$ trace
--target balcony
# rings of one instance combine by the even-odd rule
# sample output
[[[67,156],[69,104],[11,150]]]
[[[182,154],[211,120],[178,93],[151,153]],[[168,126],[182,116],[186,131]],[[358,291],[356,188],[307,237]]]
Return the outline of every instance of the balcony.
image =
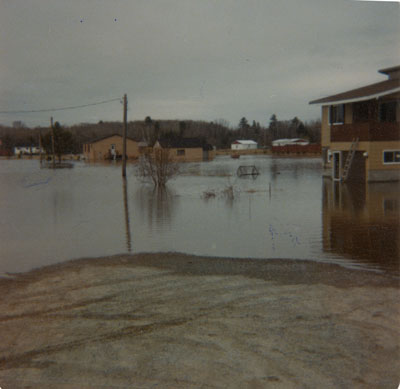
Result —
[[[370,121],[368,122],[347,124],[335,125],[330,125],[331,135],[331,142],[350,142],[355,138],[359,138],[359,141],[395,141],[400,140],[400,126],[398,122],[384,122]]]

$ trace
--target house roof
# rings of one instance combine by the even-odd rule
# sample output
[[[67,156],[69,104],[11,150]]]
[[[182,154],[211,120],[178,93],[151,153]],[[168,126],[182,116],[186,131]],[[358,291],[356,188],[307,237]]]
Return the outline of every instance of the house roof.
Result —
[[[388,75],[395,72],[399,72],[400,70],[400,65],[398,66],[396,66],[383,69],[378,70],[378,72],[384,74]]]
[[[252,145],[256,144],[258,143],[252,140],[237,140],[233,142],[233,144],[237,144]]]
[[[308,140],[300,138],[284,138],[280,139],[277,139],[271,142],[274,143],[286,142],[295,143],[304,142],[308,142]]]
[[[323,105],[329,103],[345,103],[368,100],[370,99],[377,98],[394,93],[400,91],[400,79],[393,79],[377,83],[368,85],[360,88],[355,89],[345,92],[312,101],[308,104],[321,104]]]
[[[400,91],[400,79],[396,76],[390,79],[341,93],[311,101],[309,104],[320,104],[324,105],[330,103],[334,103],[338,104],[343,103],[347,103],[359,101],[363,101],[381,97],[395,93]],[[400,71],[400,66],[396,66],[379,70],[380,73],[385,74],[389,76]]]
[[[169,139],[165,139],[165,138],[158,141],[161,147],[166,148],[201,148],[204,150],[211,150],[212,146],[206,142],[206,141],[199,138],[185,138]]]
[[[121,137],[122,139],[122,135],[118,133],[113,133],[113,134],[96,138],[90,141],[86,142],[86,144],[90,144],[98,142],[103,140],[109,138],[116,136]],[[127,139],[137,142],[135,141],[137,140],[130,137],[127,136]]]

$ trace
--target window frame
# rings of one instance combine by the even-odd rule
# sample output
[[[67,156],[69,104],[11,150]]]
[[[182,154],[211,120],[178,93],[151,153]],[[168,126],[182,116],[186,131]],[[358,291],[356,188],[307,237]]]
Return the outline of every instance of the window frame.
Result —
[[[341,125],[345,123],[345,104],[335,104],[329,106],[329,111],[328,120],[330,125]],[[341,110],[338,109],[341,107]],[[338,116],[343,116],[341,117]]]
[[[185,156],[185,149],[177,149],[177,156]]]
[[[400,164],[400,153],[400,149],[391,149],[389,150],[383,150],[382,155],[382,161],[384,165],[395,165]],[[393,153],[393,162],[386,162],[385,159],[385,153]],[[395,159],[396,153],[398,153],[399,154],[399,158],[397,162]]]

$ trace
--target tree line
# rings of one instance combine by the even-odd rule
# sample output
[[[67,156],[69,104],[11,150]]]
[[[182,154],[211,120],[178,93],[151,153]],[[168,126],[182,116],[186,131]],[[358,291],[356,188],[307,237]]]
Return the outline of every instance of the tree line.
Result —
[[[230,148],[232,142],[239,139],[255,140],[261,147],[269,147],[274,139],[287,138],[306,138],[312,143],[320,143],[321,124],[320,120],[304,122],[296,117],[290,120],[279,120],[274,113],[270,118],[268,125],[264,127],[254,120],[250,123],[246,117],[242,117],[237,125],[233,127],[224,118],[213,121],[179,120],[154,120],[149,116],[142,120],[128,122],[127,131],[128,137],[138,141],[146,141],[151,147],[159,137],[185,138],[190,137],[201,138],[218,149],[225,149]],[[82,123],[70,126],[61,125],[58,121],[54,124],[56,135],[60,140],[63,153],[82,153],[83,145],[97,139],[117,133],[122,134],[122,122],[110,122],[100,121],[96,123]],[[0,125],[1,150],[12,150],[17,146],[39,146],[39,134],[42,134],[42,143],[47,151],[50,146],[51,140],[50,136],[51,132],[50,127],[41,127],[29,128],[19,121],[10,126]],[[55,150],[58,155],[60,150]]]

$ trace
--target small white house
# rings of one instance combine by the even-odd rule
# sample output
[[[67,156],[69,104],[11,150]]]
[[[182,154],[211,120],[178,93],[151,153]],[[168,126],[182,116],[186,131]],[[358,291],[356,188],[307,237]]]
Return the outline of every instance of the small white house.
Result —
[[[31,146],[21,146],[17,147],[14,147],[14,155],[30,155],[31,153],[34,154],[39,154],[40,152],[40,148],[35,146],[29,147]],[[44,152],[42,148],[42,153]]]
[[[284,138],[286,139],[279,139],[272,141],[272,146],[283,146],[294,145],[305,146],[309,144],[309,141],[304,139],[298,138],[292,138],[288,139]]]
[[[234,150],[242,150],[257,149],[258,145],[257,142],[256,142],[252,140],[235,140],[231,145],[231,149]]]

